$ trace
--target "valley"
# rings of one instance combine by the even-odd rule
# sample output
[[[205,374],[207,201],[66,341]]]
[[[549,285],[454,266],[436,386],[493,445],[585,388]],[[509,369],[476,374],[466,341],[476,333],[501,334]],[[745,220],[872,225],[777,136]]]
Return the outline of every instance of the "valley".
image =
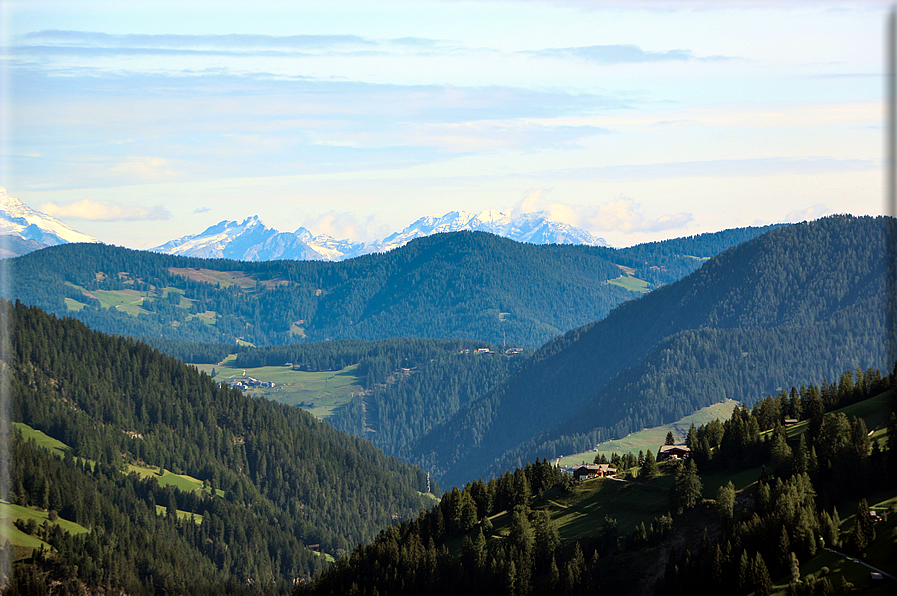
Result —
[[[119,585],[174,592],[184,586],[227,585],[225,592],[344,594],[349,584],[389,590],[391,576],[378,577],[363,560],[372,552],[387,570],[394,552],[404,552],[405,591],[434,589],[415,561],[422,554],[453,579],[441,588],[506,592],[509,577],[526,593],[574,593],[582,584],[633,594],[688,585],[695,562],[678,560],[683,546],[700,549],[705,528],[711,541],[742,540],[766,565],[774,589],[788,588],[757,528],[747,523],[751,507],[763,524],[796,523],[776,516],[783,483],[802,496],[808,477],[818,497],[807,525],[851,550],[861,495],[873,510],[889,514],[896,497],[892,484],[872,471],[889,466],[894,400],[885,350],[880,247],[892,221],[838,216],[805,224],[671,241],[610,253],[603,247],[520,247],[482,234],[462,233],[420,238],[391,253],[337,263],[238,263],[149,254],[98,245],[61,246],[38,251],[9,263],[28,276],[10,290],[20,305],[7,304],[16,326],[14,394],[18,469],[10,509],[18,525],[8,533],[21,583],[50,581],[50,572],[82,586],[96,585],[108,560],[126,568]],[[534,337],[538,317],[592,301],[601,288],[629,292],[630,299],[534,348],[507,335]],[[796,529],[790,537],[808,585],[860,578],[838,555],[812,549]],[[130,528],[117,540],[153,542],[166,559],[115,558],[97,527]],[[619,467],[616,477],[575,482],[553,465],[578,466],[602,455]],[[639,451],[656,453],[669,432],[692,449],[688,465],[670,461],[637,464]],[[21,303],[25,297],[118,334],[102,333]],[[867,560],[879,562],[894,542],[887,531],[868,540]],[[626,578],[653,560],[678,561],[676,578],[665,564],[632,585]],[[726,553],[718,585],[739,586],[739,563]],[[526,284],[539,275],[558,282],[548,294]],[[831,483],[850,464],[855,482],[849,487]],[[478,271],[505,262],[503,277],[489,280]],[[372,336],[311,339],[338,329]],[[738,501],[730,524],[721,506],[730,494]],[[467,287],[485,288],[473,303],[459,298]],[[771,287],[800,287],[799,293],[770,293]],[[832,503],[844,514],[831,531]],[[483,310],[480,301],[491,294],[499,306]],[[185,561],[200,572],[194,579],[182,573]],[[485,340],[477,330],[490,329],[500,342]],[[75,252],[82,269],[65,268]],[[77,486],[69,495],[52,487]]]

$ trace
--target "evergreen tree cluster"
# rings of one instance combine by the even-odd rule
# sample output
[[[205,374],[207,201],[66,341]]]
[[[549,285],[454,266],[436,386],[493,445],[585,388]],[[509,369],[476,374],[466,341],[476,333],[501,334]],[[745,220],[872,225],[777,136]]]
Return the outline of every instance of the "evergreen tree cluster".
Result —
[[[140,342],[93,332],[74,319],[58,319],[32,307],[2,303],[12,327],[11,366],[11,419],[41,430],[68,445],[72,451],[64,463],[24,445],[18,453],[11,485],[12,498],[17,504],[55,510],[61,516],[91,528],[104,527],[109,551],[114,557],[118,531],[134,507],[154,513],[153,503],[203,516],[203,524],[173,523],[166,535],[178,532],[185,558],[171,560],[170,565],[189,570],[192,558],[205,557],[217,571],[206,578],[271,587],[316,573],[321,559],[303,546],[317,543],[324,552],[337,554],[362,541],[371,540],[382,526],[415,516],[424,504],[419,492],[428,486],[424,473],[385,456],[366,441],[340,433],[302,410],[261,399],[250,399]],[[154,481],[125,474],[127,464],[158,466],[167,471],[186,474],[202,480],[210,491],[223,491],[223,496],[205,496],[166,488],[163,492]],[[99,576],[89,574],[92,567],[109,569],[106,558],[92,566],[76,562],[96,535],[70,538],[73,550],[58,550],[64,566],[77,567],[79,580],[92,584]],[[153,584],[155,568],[124,559],[115,564],[129,568],[115,577]],[[175,591],[202,589],[183,582],[183,569]],[[97,462],[91,468],[81,458]],[[152,556],[169,557],[161,550]]]
[[[441,503],[414,519],[384,530],[371,544],[361,546],[294,593],[317,595],[354,594],[499,594],[518,595],[604,593],[623,594],[652,592],[660,596],[687,594],[770,594],[774,585],[791,580],[789,595],[835,594],[829,578],[801,575],[800,561],[807,561],[827,545],[858,554],[876,537],[865,498],[860,500],[852,530],[841,532],[837,505],[877,488],[897,486],[897,453],[891,433],[886,446],[862,442],[858,429],[864,429],[861,419],[848,417],[838,409],[888,392],[891,397],[889,431],[897,432],[897,407],[892,378],[870,370],[844,372],[842,383],[808,387],[761,400],[753,407],[738,407],[729,419],[690,428],[687,441],[713,444],[705,458],[657,464],[650,452],[645,456],[640,481],[651,483],[648,467],[672,470],[674,480],[669,492],[672,515],[665,515],[639,523],[627,535],[620,534],[616,520],[607,515],[600,530],[589,536],[563,540],[549,513],[554,492],[569,490],[572,480],[541,460],[487,482],[478,480],[446,493]],[[774,473],[776,434],[801,407],[810,428],[787,441],[795,453],[801,444],[811,453],[831,453],[817,458],[813,469],[802,469],[794,460],[788,472]],[[700,469],[733,475],[754,466],[765,466],[760,482],[739,493],[731,481],[718,488],[715,501],[703,499]],[[840,458],[858,458],[864,472],[851,471],[851,483],[833,482],[824,469],[838,469]],[[668,562],[655,583],[650,567],[659,558]],[[851,588],[845,579],[837,588],[843,591]]]
[[[877,370],[844,372],[839,383],[804,387],[768,397],[749,408],[736,408],[728,422],[716,421],[689,431],[689,444],[697,446],[689,465],[697,461],[702,469],[733,474],[743,469],[762,465],[762,476],[756,487],[742,495],[737,508],[734,487],[729,483],[718,490],[716,504],[723,530],[716,541],[704,540],[695,551],[686,551],[670,561],[660,595],[737,593],[770,594],[774,577],[790,577],[789,595],[833,594],[834,587],[828,578],[801,577],[799,565],[827,546],[860,557],[875,535],[865,496],[875,490],[897,487],[897,455],[890,430],[897,432],[897,399],[894,392],[894,377],[882,377]],[[891,394],[891,410],[887,445],[871,442],[864,420],[836,410],[884,392]],[[837,505],[860,497],[852,529],[843,533]],[[782,423],[794,417],[808,421],[807,430],[789,440]]]
[[[498,473],[539,456],[557,456],[585,451],[600,443],[644,428],[668,423],[727,398],[750,404],[780,387],[832,378],[846,369],[890,366],[897,354],[889,353],[886,330],[888,309],[885,249],[895,221],[889,218],[835,216],[812,222],[778,228],[708,260],[698,272],[618,307],[606,318],[570,332],[545,344],[511,377],[492,392],[460,409],[452,418],[420,439],[414,449],[444,484],[458,483],[477,475]]]

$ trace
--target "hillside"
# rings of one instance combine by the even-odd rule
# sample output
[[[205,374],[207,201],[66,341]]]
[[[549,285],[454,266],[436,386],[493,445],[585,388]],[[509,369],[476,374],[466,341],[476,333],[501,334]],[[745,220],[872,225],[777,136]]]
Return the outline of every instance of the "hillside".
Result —
[[[205,374],[130,339],[100,334],[71,319],[58,319],[35,308],[4,303],[13,330],[10,415],[23,435],[15,441],[9,493],[27,542],[15,542],[17,556],[35,556],[33,567],[22,567],[38,585],[57,580],[92,587],[109,584],[130,594],[282,592],[297,578],[307,578],[322,568],[327,556],[336,556],[397,520],[413,518],[429,499],[420,494],[429,486],[425,473],[384,455],[367,442],[334,430],[300,409],[246,396],[225,386],[220,388]],[[47,519],[47,525],[28,528],[27,519]]]
[[[893,594],[897,579],[870,580],[869,570],[847,557],[852,557],[894,576],[897,570],[897,452],[893,439],[897,430],[897,406],[892,379],[872,370],[855,386],[810,385],[790,396],[763,399],[755,408],[736,408],[728,420],[715,420],[689,431],[690,460],[657,462],[650,455],[642,466],[633,461],[613,478],[598,478],[576,482],[542,460],[485,482],[478,480],[446,493],[440,504],[414,520],[383,530],[373,543],[358,548],[296,594],[549,594],[553,596],[587,593],[677,596],[692,594],[782,594]],[[785,419],[799,418],[800,422],[785,428]]]
[[[480,475],[490,475],[532,459],[584,451],[605,440],[673,420],[726,398],[749,402],[782,388],[824,377],[834,380],[844,369],[888,368],[894,356],[885,353],[885,246],[891,219],[838,216],[777,229],[708,260],[699,271],[617,308],[607,318],[575,330],[546,344],[508,381],[487,396],[461,409],[454,417],[417,443],[417,462],[449,484],[461,484]]]
[[[671,282],[700,266],[704,257],[767,231],[773,226],[705,234],[682,242],[672,241],[618,250],[602,247],[523,244],[481,232],[442,234],[416,239],[401,248],[337,263],[306,261],[247,262],[177,257],[108,246],[84,244],[52,247],[10,261],[13,283],[6,296],[60,315],[69,313],[98,330],[129,336],[230,344],[241,341],[260,346],[337,339],[374,340],[395,337],[457,338],[476,339],[493,343],[536,347],[564,332],[603,317],[616,306],[650,288]]]

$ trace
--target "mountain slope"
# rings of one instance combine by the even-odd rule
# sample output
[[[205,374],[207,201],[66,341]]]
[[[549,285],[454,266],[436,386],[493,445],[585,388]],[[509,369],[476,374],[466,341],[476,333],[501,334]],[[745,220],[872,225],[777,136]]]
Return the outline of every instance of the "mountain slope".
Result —
[[[575,447],[581,452],[597,442],[675,418],[729,396],[750,402],[794,379],[814,379],[856,366],[890,368],[892,354],[885,354],[885,248],[890,219],[855,218],[844,216],[790,226],[773,231],[714,257],[692,275],[618,307],[605,319],[567,333],[542,347],[528,365],[495,392],[469,405],[417,444],[418,462],[453,484],[485,472],[493,462],[499,468],[528,457],[559,455]]]
[[[648,249],[524,244],[481,232],[458,232],[417,238],[399,249],[336,263],[313,261],[244,262],[189,258],[103,246],[81,245],[49,248],[11,261],[10,274],[14,282],[8,296],[59,314],[72,314],[98,330],[134,336],[233,344],[239,339],[258,345],[337,339],[378,339],[394,337],[465,338],[535,347],[563,332],[603,317],[621,302],[638,296],[627,281],[646,288],[668,283],[700,266],[701,259],[682,251],[720,250],[771,229],[767,227],[740,229],[702,235],[687,243],[654,243]],[[652,285],[628,276],[627,271],[651,273]]]
[[[134,341],[93,332],[72,318],[59,320],[35,308],[5,304],[12,325],[11,418],[67,444],[65,461],[29,448],[18,453],[11,483],[12,500],[19,506],[55,510],[62,518],[93,530],[77,539],[48,531],[41,536],[58,550],[58,561],[87,584],[114,582],[130,593],[215,593],[261,590],[282,592],[295,578],[306,577],[322,567],[323,559],[306,545],[334,555],[372,536],[395,519],[414,518],[425,502],[419,494],[428,486],[423,472],[383,455],[367,442],[339,432],[299,409],[243,396],[239,391],[217,386],[207,375]],[[174,511],[183,512],[187,520],[175,522]],[[83,465],[72,457],[91,459],[94,465]],[[170,510],[158,518],[156,503]],[[95,572],[118,566],[118,574]],[[220,582],[210,589],[206,582]]]
[[[17,199],[8,195],[6,189],[0,187],[0,235],[19,237],[23,242],[11,240],[4,243],[4,252],[10,252],[17,256],[47,246],[53,246],[66,243],[99,242],[94,238],[76,231],[52,217],[32,209]],[[0,254],[3,258],[9,254]]]
[[[571,244],[591,246],[607,246],[606,242],[578,228],[548,219],[548,214],[544,212],[527,213],[513,219],[499,211],[489,210],[476,214],[455,210],[442,216],[428,216],[420,218],[401,231],[369,244],[335,239],[327,235],[315,236],[303,227],[291,233],[265,227],[256,215],[241,222],[223,221],[198,234],[185,236],[152,249],[159,253],[204,258],[223,258],[247,261],[263,261],[283,259],[339,261],[369,254],[389,251],[405,245],[412,240],[436,234],[464,231],[481,231],[523,242],[535,244]]]

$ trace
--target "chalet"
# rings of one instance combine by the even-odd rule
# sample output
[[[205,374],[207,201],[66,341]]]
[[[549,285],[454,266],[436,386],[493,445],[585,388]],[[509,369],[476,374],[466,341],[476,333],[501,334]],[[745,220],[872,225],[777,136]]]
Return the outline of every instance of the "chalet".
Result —
[[[573,472],[574,480],[580,481],[586,479],[607,476],[615,474],[617,470],[608,464],[593,464],[591,465],[583,465],[577,468]]]
[[[690,457],[690,448],[683,444],[677,445],[665,445],[661,446],[658,452],[657,460],[676,459],[684,459]]]
[[[794,418],[787,418],[785,419],[784,420],[784,425],[785,427],[789,427],[795,425],[799,422],[799,420]]]

